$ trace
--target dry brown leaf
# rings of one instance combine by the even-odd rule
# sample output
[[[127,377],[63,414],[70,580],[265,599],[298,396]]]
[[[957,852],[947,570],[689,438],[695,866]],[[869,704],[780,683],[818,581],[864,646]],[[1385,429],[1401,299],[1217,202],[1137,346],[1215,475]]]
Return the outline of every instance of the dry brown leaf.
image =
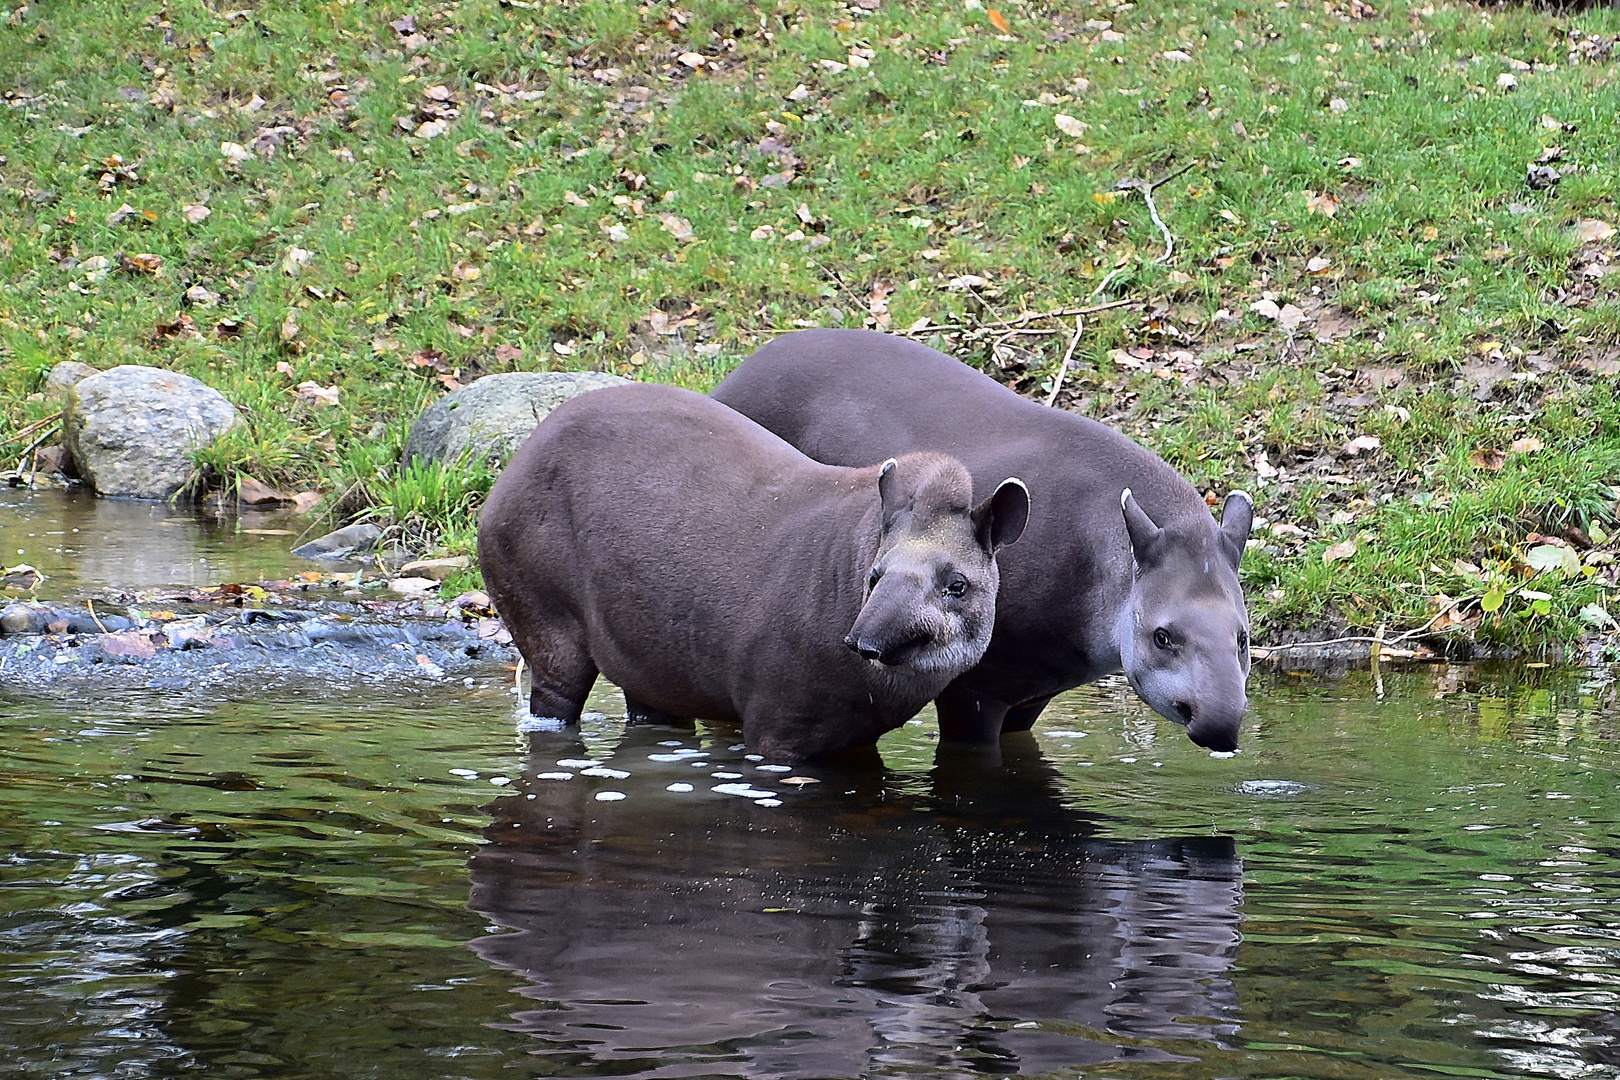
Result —
[[[1362,435],[1349,440],[1342,451],[1342,456],[1355,457],[1366,451],[1378,450],[1381,446],[1381,441],[1377,436],[1369,435]]]
[[[295,389],[295,393],[301,401],[320,406],[334,405],[338,404],[341,391],[338,386],[322,387],[314,381],[306,381],[298,385]]]
[[[1330,546],[1323,553],[1323,563],[1329,565],[1335,562],[1347,560],[1353,557],[1357,551],[1357,544],[1353,538]]]
[[[1576,222],[1572,228],[1572,235],[1576,243],[1580,244],[1601,242],[1614,235],[1615,229],[1604,221],[1592,219],[1584,219]]]
[[[1474,466],[1491,471],[1501,471],[1505,462],[1505,455],[1501,450],[1493,448],[1477,450],[1471,454],[1469,460]]]
[[[1533,453],[1543,449],[1544,443],[1540,438],[1533,436],[1527,436],[1516,440],[1510,446],[1511,451],[1517,453]]]
[[[689,241],[695,238],[690,221],[678,215],[671,213],[660,214],[661,230],[668,232],[676,239],[680,241]]]
[[[1319,214],[1330,217],[1335,216],[1340,206],[1340,201],[1330,192],[1325,191],[1318,194],[1308,195],[1306,201],[1306,208],[1308,213]]]
[[[293,496],[270,485],[264,483],[250,476],[245,475],[239,478],[238,497],[240,502],[250,505],[259,505],[281,503],[293,501]]]
[[[506,343],[502,343],[497,345],[494,351],[495,357],[500,363],[514,363],[522,358],[522,350],[521,346]]]

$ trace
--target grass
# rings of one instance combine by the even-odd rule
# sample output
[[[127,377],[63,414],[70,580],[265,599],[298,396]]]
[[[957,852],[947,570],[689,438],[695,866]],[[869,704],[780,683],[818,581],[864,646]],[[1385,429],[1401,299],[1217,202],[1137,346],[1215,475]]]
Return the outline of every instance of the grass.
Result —
[[[706,389],[770,334],[800,326],[970,326],[1107,298],[1142,301],[1089,318],[1059,403],[1123,427],[1210,490],[1251,489],[1264,522],[1246,568],[1256,618],[1270,631],[1418,625],[1456,600],[1465,631],[1517,645],[1567,641],[1595,627],[1615,579],[1605,542],[1585,554],[1593,573],[1531,570],[1532,534],[1618,532],[1620,304],[1603,276],[1612,248],[1571,233],[1581,219],[1616,221],[1616,12],[1348,0],[1252,4],[900,3],[572,2],[503,6],[488,0],[394,8],[335,0],[228,6],[65,0],[21,9],[0,26],[0,189],[0,454],[55,407],[33,396],[60,360],[158,365],[195,374],[235,401],[247,422],[200,455],[206,477],[226,487],[240,476],[326,492],[333,516],[379,513],[426,542],[466,551],[483,476],[398,474],[397,454],[412,418],[445,388],[429,356],[461,383],[491,371],[587,367]],[[1073,324],[1048,320],[1041,335],[919,334],[1028,394],[1050,389]],[[1187,167],[1152,195],[1176,245],[1169,261],[1141,194],[1116,185]],[[1554,189],[1531,190],[1525,170],[1542,157],[1565,175]],[[340,390],[336,406],[296,390],[304,382]],[[1356,553],[1328,564],[1323,553],[1350,539]],[[1265,311],[1302,315],[1290,334]],[[1377,437],[1377,448],[1343,455],[1358,436]]]

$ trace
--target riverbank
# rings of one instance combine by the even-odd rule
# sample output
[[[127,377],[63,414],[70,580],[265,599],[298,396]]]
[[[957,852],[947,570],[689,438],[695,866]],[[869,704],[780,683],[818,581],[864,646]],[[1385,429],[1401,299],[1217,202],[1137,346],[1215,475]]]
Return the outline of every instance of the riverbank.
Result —
[[[96,0],[22,9],[1,30],[17,63],[0,122],[0,182],[20,212],[0,217],[0,465],[24,467],[58,406],[37,395],[55,362],[142,363],[191,373],[226,394],[246,420],[198,458],[207,483],[233,494],[246,479],[319,496],[322,527],[368,513],[422,551],[472,554],[478,483],[399,471],[405,430],[446,389],[498,370],[594,369],[706,389],[769,335],[808,325],[871,326],[928,340],[1026,394],[1119,426],[1157,450],[1204,490],[1254,492],[1260,517],[1244,573],[1261,641],[1426,633],[1531,651],[1610,635],[1620,457],[1620,305],[1606,282],[1615,240],[1615,11],[1345,2],[1059,11],[1032,4],[806,3],[786,13],[737,2],[639,8],[604,1],[387,13],[366,7],[143,11]]]

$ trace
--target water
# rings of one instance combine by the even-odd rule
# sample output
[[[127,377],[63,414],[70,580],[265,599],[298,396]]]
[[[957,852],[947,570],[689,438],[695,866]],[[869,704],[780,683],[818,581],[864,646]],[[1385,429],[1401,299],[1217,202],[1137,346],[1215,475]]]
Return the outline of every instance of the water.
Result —
[[[291,558],[288,552],[311,523],[285,510],[232,512],[210,517],[161,502],[121,499],[99,499],[82,490],[43,489],[34,491],[0,485],[0,567],[28,563],[46,576],[36,596],[49,601],[77,597],[99,585],[131,590],[163,586],[200,586],[257,580],[298,571],[323,568],[321,564]],[[0,607],[10,594],[0,591]]]
[[[759,770],[727,730],[624,729],[621,698],[602,688],[580,733],[515,733],[506,670],[492,664],[473,680],[423,692],[239,687],[228,698],[137,690],[86,702],[0,696],[0,1037],[7,1075],[64,1077],[929,1076],[1264,1077],[1613,1076],[1620,1072],[1620,911],[1616,911],[1616,716],[1612,688],[1597,674],[1426,669],[1387,678],[1381,701],[1364,675],[1333,682],[1285,675],[1259,685],[1245,753],[1214,761],[1113,685],[1065,695],[1033,738],[1009,739],[999,762],[937,754],[928,724],[906,726],[883,743],[884,768]],[[742,783],[754,797],[715,792]]]
[[[1114,683],[1059,697],[1033,736],[1006,739],[999,758],[937,754],[930,713],[884,740],[881,764],[771,770],[748,758],[733,730],[624,728],[622,697],[601,686],[581,731],[517,733],[508,668],[477,660],[438,682],[344,679],[337,664],[202,680],[0,690],[0,1076],[472,1078],[522,1076],[1321,1078],[1620,1077],[1620,884],[1616,880],[1620,715],[1609,673],[1450,667],[1368,677],[1257,676],[1244,753],[1213,760]],[[168,507],[0,491],[0,551],[45,570],[48,597],[286,575],[288,567],[284,519],[195,520]]]

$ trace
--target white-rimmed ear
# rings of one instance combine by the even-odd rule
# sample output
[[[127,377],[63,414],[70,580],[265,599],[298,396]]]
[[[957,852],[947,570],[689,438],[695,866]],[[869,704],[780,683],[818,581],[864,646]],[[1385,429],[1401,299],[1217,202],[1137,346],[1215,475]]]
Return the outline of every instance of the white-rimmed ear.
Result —
[[[1234,570],[1239,566],[1253,522],[1254,508],[1252,498],[1243,490],[1233,490],[1224,501],[1219,532],[1223,553]]]
[[[1028,522],[1030,510],[1030,497],[1026,484],[1016,476],[1002,481],[992,496],[970,512],[977,538],[981,546],[992,555],[1016,541],[1022,534]]]
[[[905,508],[905,501],[898,469],[898,461],[894,458],[889,458],[881,464],[878,483],[884,528],[888,527],[899,512]]]
[[[1164,531],[1158,527],[1138,504],[1129,488],[1124,488],[1121,497],[1121,506],[1133,555],[1139,565],[1145,566],[1157,561],[1159,543]]]

